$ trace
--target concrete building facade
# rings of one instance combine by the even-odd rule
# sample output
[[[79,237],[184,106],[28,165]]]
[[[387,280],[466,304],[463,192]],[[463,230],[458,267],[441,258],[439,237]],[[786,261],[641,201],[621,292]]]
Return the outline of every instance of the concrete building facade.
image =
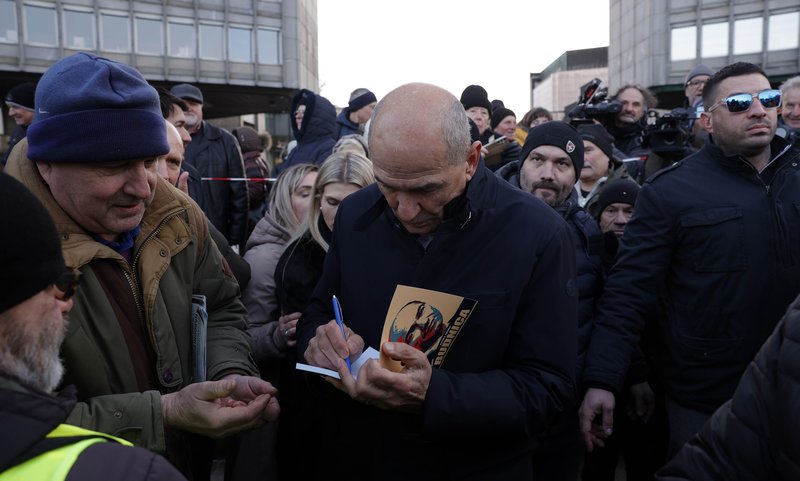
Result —
[[[194,83],[203,91],[206,102],[205,115],[209,118],[231,117],[252,114],[248,118],[260,129],[266,129],[279,136],[289,135],[289,110],[291,97],[301,87],[319,92],[317,34],[317,0],[166,0],[162,1],[144,0],[0,0],[0,95],[4,96],[11,87],[25,81],[34,81],[58,59],[79,51],[86,51],[135,66],[152,84],[168,87],[181,82]]]
[[[800,72],[800,1],[791,0],[610,0],[610,40],[608,52],[609,83],[612,91],[621,85],[631,82],[649,86],[659,98],[661,107],[678,107],[682,101],[685,75],[696,65],[703,64],[715,69],[737,61],[746,61],[761,65],[774,84]]]

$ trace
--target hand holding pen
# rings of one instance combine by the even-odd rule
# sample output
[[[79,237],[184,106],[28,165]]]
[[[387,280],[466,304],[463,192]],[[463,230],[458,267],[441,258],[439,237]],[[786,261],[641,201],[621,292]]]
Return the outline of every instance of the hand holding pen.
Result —
[[[340,304],[335,294],[334,296],[333,294],[332,299],[333,308],[336,322],[341,332],[343,338],[347,343],[347,336],[344,327],[343,322],[343,318]],[[351,362],[348,355],[343,359],[345,359],[348,369],[351,369]]]
[[[350,329],[345,330],[341,309],[336,307],[339,303],[337,298],[334,305],[334,313],[337,318],[317,327],[314,337],[309,341],[308,346],[304,354],[304,359],[308,364],[329,369],[337,370],[342,360],[345,360],[347,366],[350,367],[350,357],[357,357],[364,350],[364,339]]]

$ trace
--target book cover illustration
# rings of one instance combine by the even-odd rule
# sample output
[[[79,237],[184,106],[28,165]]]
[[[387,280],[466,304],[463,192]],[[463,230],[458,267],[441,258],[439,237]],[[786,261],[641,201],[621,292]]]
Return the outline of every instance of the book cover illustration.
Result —
[[[441,366],[448,351],[455,341],[457,336],[477,304],[476,300],[441,292],[402,285],[398,285],[392,298],[384,325],[381,342],[403,342],[424,352],[432,366],[437,367]],[[381,353],[381,361],[384,366],[398,372],[402,367],[399,362],[388,359]]]

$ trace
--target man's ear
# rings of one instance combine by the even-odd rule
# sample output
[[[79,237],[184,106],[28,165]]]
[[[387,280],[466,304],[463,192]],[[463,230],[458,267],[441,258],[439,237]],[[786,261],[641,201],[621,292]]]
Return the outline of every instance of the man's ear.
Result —
[[[50,185],[50,180],[53,174],[52,164],[44,162],[34,162],[38,170],[40,175],[48,186]]]
[[[713,126],[712,117],[709,112],[702,112],[698,121],[703,129],[709,133],[713,133]]]
[[[480,158],[482,145],[480,141],[476,141],[471,145],[467,160],[467,165],[466,169],[467,181],[471,180],[474,175],[477,168],[478,164]]]

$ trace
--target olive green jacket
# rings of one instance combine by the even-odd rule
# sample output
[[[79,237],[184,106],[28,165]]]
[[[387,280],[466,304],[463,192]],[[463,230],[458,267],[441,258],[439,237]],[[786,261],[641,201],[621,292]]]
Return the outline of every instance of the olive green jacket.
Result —
[[[76,384],[80,401],[66,422],[127,439],[137,445],[159,452],[165,452],[165,432],[161,409],[161,393],[174,392],[192,382],[191,298],[194,293],[206,295],[209,316],[207,334],[207,379],[214,380],[232,373],[257,375],[258,371],[251,357],[249,339],[245,331],[246,310],[240,301],[239,287],[234,278],[224,271],[221,255],[208,234],[207,222],[198,206],[188,197],[159,178],[153,200],[146,210],[135,242],[132,266],[114,250],[96,241],[67,215],[56,202],[34,163],[27,158],[27,141],[22,141],[9,160],[6,172],[17,178],[33,191],[52,215],[60,235],[66,265],[83,273],[82,283],[75,297],[61,354],[65,364],[67,381]],[[144,332],[154,353],[158,390],[139,392],[126,342],[107,294],[90,267],[91,262],[111,258],[123,270],[131,288],[112,297],[133,295],[144,323]]]

